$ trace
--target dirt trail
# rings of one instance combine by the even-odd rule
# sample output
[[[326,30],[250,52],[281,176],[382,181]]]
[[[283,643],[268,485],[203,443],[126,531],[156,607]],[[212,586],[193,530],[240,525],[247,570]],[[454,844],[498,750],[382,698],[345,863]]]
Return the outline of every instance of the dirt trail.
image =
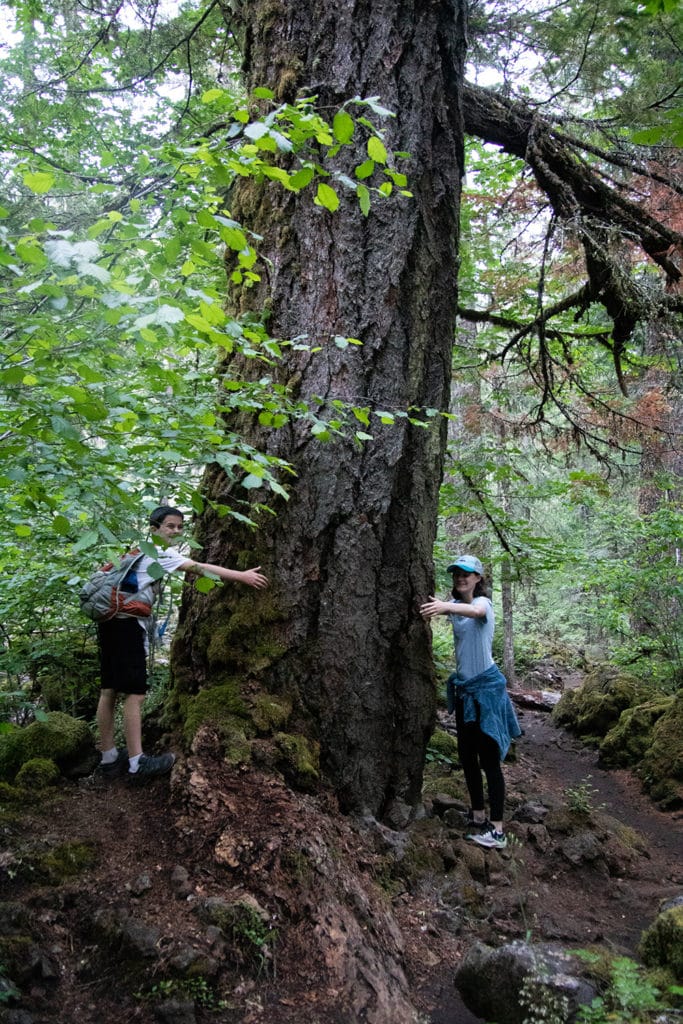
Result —
[[[570,949],[596,943],[617,954],[637,957],[637,947],[642,931],[652,922],[662,900],[683,893],[683,814],[661,813],[643,792],[640,782],[627,771],[601,769],[596,751],[583,746],[577,738],[554,726],[547,712],[517,709],[524,732],[517,745],[517,760],[505,767],[509,806],[513,809],[526,801],[540,801],[555,808],[567,805],[567,790],[578,789],[587,792],[602,824],[618,833],[622,825],[634,830],[641,837],[631,861],[625,860],[622,872],[602,861],[572,865],[562,856],[555,841],[545,850],[532,843],[524,826],[512,821],[507,829],[522,841],[514,854],[487,852],[487,876],[484,897],[489,913],[460,937],[460,956],[475,937],[494,945],[528,935],[533,942],[556,941]],[[444,959],[421,990],[431,1024],[476,1024],[480,1020],[467,1010],[452,982],[457,964]],[[510,860],[497,860],[513,856],[518,860],[511,883]],[[525,913],[520,913],[522,898],[526,900]]]
[[[524,773],[537,776],[539,786],[546,785],[560,791],[586,783],[595,790],[591,801],[597,807],[603,805],[606,812],[624,824],[640,832],[647,840],[652,853],[660,852],[671,868],[680,867],[677,873],[683,885],[683,868],[680,864],[683,852],[683,816],[682,812],[666,813],[659,811],[643,791],[640,781],[628,771],[602,768],[599,764],[597,751],[582,745],[578,739],[553,725],[547,713],[530,711],[517,712],[525,732],[519,743]]]

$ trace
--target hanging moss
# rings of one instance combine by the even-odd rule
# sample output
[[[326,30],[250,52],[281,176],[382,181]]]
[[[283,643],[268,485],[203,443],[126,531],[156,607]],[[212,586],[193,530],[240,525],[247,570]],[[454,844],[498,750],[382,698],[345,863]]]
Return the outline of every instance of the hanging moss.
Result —
[[[616,725],[609,731],[600,744],[600,755],[603,762],[610,767],[631,767],[639,764],[651,746],[654,726],[658,719],[672,706],[674,698],[665,696],[627,709],[622,712]]]
[[[669,969],[673,973],[678,984],[683,983],[683,906],[678,906],[669,909],[658,915],[654,922],[642,935],[639,950],[644,962],[649,966]]]

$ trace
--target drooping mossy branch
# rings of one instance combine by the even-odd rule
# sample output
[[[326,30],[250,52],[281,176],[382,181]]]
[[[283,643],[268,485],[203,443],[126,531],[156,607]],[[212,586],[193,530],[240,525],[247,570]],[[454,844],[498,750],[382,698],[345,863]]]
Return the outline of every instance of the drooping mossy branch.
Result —
[[[577,294],[583,303],[601,301],[613,320],[614,360],[621,381],[620,355],[637,322],[651,318],[655,311],[651,292],[646,295],[630,269],[633,245],[638,246],[665,273],[666,287],[661,289],[660,308],[683,313],[683,300],[678,292],[683,281],[683,235],[649,213],[644,202],[637,200],[636,186],[649,178],[659,185],[670,184],[673,200],[679,191],[673,177],[664,181],[661,168],[650,171],[640,155],[630,154],[626,146],[612,153],[567,131],[568,118],[555,118],[524,103],[469,84],[464,89],[463,100],[465,131],[487,142],[499,145],[507,152],[525,160],[549,200],[556,217],[565,223],[580,241],[584,249],[588,281]],[[614,182],[607,172],[610,165],[627,172],[622,183]]]

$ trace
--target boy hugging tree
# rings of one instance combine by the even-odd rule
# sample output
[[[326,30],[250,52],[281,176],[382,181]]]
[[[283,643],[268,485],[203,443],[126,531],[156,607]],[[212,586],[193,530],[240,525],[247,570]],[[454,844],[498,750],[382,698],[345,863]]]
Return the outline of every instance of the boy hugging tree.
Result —
[[[141,709],[147,689],[147,618],[118,613],[114,617],[98,624],[98,634],[101,672],[101,692],[96,714],[100,741],[101,760],[97,770],[102,777],[111,778],[126,775],[129,781],[139,783],[170,772],[176,756],[169,752],[156,757],[143,753],[141,735]],[[153,540],[158,539],[161,545],[155,557],[145,555],[135,566],[139,591],[153,586],[154,581],[148,570],[154,561],[167,573],[179,571],[201,575],[212,574],[225,581],[241,583],[261,590],[270,583],[259,567],[241,571],[207,563],[199,563],[174,550],[172,546],[181,535],[184,527],[184,515],[179,509],[165,505],[157,508],[150,514],[150,527]],[[120,695],[123,699],[123,727],[127,748],[119,752],[114,741],[115,707]]]

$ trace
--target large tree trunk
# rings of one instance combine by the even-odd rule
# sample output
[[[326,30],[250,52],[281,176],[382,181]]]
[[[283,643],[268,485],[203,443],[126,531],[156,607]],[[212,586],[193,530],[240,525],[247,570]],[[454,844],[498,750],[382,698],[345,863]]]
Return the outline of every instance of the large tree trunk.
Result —
[[[201,687],[238,681],[241,698],[250,708],[265,690],[293,710],[284,728],[319,743],[323,775],[333,784],[343,807],[400,820],[419,802],[425,746],[433,724],[435,695],[429,630],[418,614],[419,603],[433,592],[432,552],[447,421],[433,416],[417,427],[401,417],[393,427],[372,423],[373,440],[362,446],[350,439],[320,442],[302,420],[276,431],[242,419],[238,430],[253,445],[288,460],[296,471],[289,502],[279,501],[277,519],[262,515],[258,534],[231,520],[204,515],[198,528],[206,559],[233,565],[261,565],[273,582],[265,596],[230,587],[210,596],[187,595],[175,653],[175,679],[181,701]],[[231,197],[231,211],[263,236],[264,283],[245,298],[255,308],[270,304],[269,333],[278,338],[306,335],[319,353],[290,351],[268,372],[300,399],[341,400],[376,410],[448,409],[456,293],[459,192],[462,161],[460,98],[464,44],[463,0],[420,2],[255,1],[242,5],[246,36],[245,69],[248,86],[268,85],[280,99],[313,93],[327,116],[352,96],[377,96],[398,114],[387,126],[387,144],[410,154],[406,168],[414,198],[393,198],[375,205],[365,220],[354,199],[344,199],[336,215],[314,205],[310,194],[298,196],[248,182]],[[233,506],[247,493],[214,466],[203,482],[210,499]],[[340,350],[331,340],[336,334],[360,338],[363,346]],[[261,377],[265,369],[251,361],[229,370]],[[368,156],[359,142],[354,164]]]

